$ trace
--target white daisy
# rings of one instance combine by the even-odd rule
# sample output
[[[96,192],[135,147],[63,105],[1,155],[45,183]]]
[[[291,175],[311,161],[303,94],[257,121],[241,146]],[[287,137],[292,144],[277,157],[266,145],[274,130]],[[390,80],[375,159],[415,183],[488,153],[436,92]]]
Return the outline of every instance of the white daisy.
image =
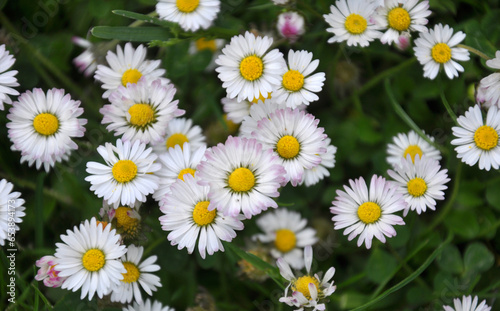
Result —
[[[409,154],[414,161],[416,155],[422,156],[424,155],[428,158],[433,159],[438,161],[441,160],[441,155],[439,151],[416,133],[412,129],[408,134],[400,133],[396,136],[393,137],[393,143],[389,143],[387,147],[387,162],[395,169]],[[434,142],[434,138],[427,135],[430,140]]]
[[[278,156],[287,173],[286,178],[295,187],[301,182],[305,169],[311,169],[321,163],[321,155],[326,152],[325,138],[324,129],[317,126],[319,122],[314,116],[295,109],[286,108],[277,110],[270,114],[270,118],[264,118],[258,122],[258,129],[251,133],[259,142],[263,144],[264,149],[272,149]]]
[[[247,31],[244,36],[240,35],[232,38],[229,44],[222,49],[222,53],[216,60],[218,76],[222,82],[229,98],[237,98],[240,102],[244,99],[251,100],[258,98],[262,94],[269,94],[280,84],[280,70],[285,64],[283,55],[278,49],[268,50],[272,46],[273,39],[267,36],[261,37],[257,37],[253,34]]]
[[[270,149],[266,149],[254,139],[235,137],[229,136],[224,144],[220,143],[216,146],[209,149],[205,154],[206,160],[201,162],[198,167],[200,183],[209,186],[210,210],[217,209],[225,215],[236,217],[241,211],[248,219],[269,207],[277,208],[277,204],[272,198],[280,196],[278,190],[285,180],[285,171],[279,160]]]
[[[122,311],[175,311],[174,309],[167,306],[164,307],[160,302],[156,301],[155,300],[152,304],[148,298],[145,302],[140,303],[134,302],[134,304],[123,308]]]
[[[19,85],[15,76],[19,71],[15,70],[6,71],[12,67],[16,60],[6,49],[5,43],[0,46],[0,110],[4,110],[4,103],[11,104],[12,102],[9,96],[10,95],[16,96],[20,94],[18,91],[12,88],[19,86]]]
[[[95,72],[97,68],[97,64],[95,56],[93,51],[95,46],[90,42],[82,38],[74,36],[71,41],[76,45],[80,47],[85,48],[84,52],[79,55],[73,59],[73,62],[78,69],[79,72],[83,72],[84,76],[88,77]]]
[[[161,62],[160,60],[149,61],[145,60],[147,48],[140,44],[135,50],[129,41],[122,50],[121,46],[117,46],[116,54],[109,50],[105,58],[110,67],[103,65],[98,65],[94,78],[102,83],[102,88],[106,90],[103,95],[103,98],[108,98],[112,92],[116,90],[120,85],[125,86],[129,83],[136,84],[142,76],[150,83],[154,80],[161,79],[163,85],[169,82],[169,80],[161,77],[165,74],[165,69],[159,69]]]
[[[316,230],[306,226],[307,224],[307,219],[301,217],[300,213],[293,211],[288,211],[285,207],[265,214],[257,219],[256,224],[265,233],[254,235],[252,238],[264,243],[272,243],[273,245],[270,251],[271,255],[275,258],[283,258],[293,269],[301,269],[304,267],[303,252],[303,247],[317,243]]]
[[[453,300],[454,304],[454,308],[449,306],[443,306],[444,311],[490,311],[491,307],[487,305],[486,304],[486,300],[483,300],[478,306],[478,296],[474,296],[474,298],[473,299],[471,295],[467,296],[464,295],[460,301],[460,298],[456,298]]]
[[[202,132],[202,128],[197,125],[193,125],[192,119],[179,118],[175,118],[169,122],[167,126],[165,135],[162,140],[155,144],[153,144],[153,149],[155,153],[159,155],[167,152],[169,148],[173,148],[178,144],[181,148],[186,141],[190,144],[190,148],[194,150],[206,145],[205,141],[206,139]]]
[[[249,111],[249,115],[244,117],[240,127],[240,136],[250,138],[252,137],[252,132],[258,129],[258,121],[259,121],[265,118],[270,118],[271,114],[281,107],[273,100],[271,99],[264,102],[260,100],[258,102],[251,105]]]
[[[326,149],[326,153],[320,155],[322,161],[317,165],[310,169],[305,169],[304,171],[303,178],[300,184],[301,186],[304,182],[307,187],[317,184],[321,180],[322,180],[326,177],[330,176],[329,170],[335,166],[335,155],[338,148],[331,144],[331,138],[325,138]]]
[[[465,112],[465,116],[458,117],[457,121],[459,125],[452,128],[453,134],[456,138],[451,141],[451,145],[458,145],[455,149],[458,158],[468,165],[473,166],[479,161],[479,168],[489,171],[491,167],[498,170],[500,166],[500,149],[499,145],[500,125],[500,112],[496,106],[491,106],[488,110],[485,122],[479,105],[475,105]]]
[[[381,42],[385,44],[391,44],[397,42],[402,34],[409,35],[410,32],[426,32],[428,31],[425,25],[428,23],[427,17],[432,13],[429,9],[429,1],[411,0],[385,0],[384,5],[377,8],[376,13],[373,17],[375,23],[383,29],[387,29],[380,39]]]
[[[392,225],[405,225],[403,219],[393,213],[406,209],[407,205],[401,194],[396,192],[396,187],[393,186],[382,177],[373,174],[369,190],[362,176],[355,180],[349,180],[350,187],[344,185],[345,191],[337,190],[337,195],[330,208],[331,213],[335,215],[332,219],[334,223],[334,229],[336,230],[345,228],[344,235],[348,235],[349,241],[360,235],[357,243],[358,247],[365,243],[367,249],[371,248],[373,236],[385,243],[386,239],[385,236],[390,237],[396,236],[396,232]]]
[[[232,99],[227,97],[223,97],[221,101],[223,107],[223,111],[227,114],[227,119],[237,124],[241,123],[245,117],[249,115],[251,106],[252,106],[252,102],[245,99],[238,101],[236,98]]]
[[[190,174],[194,176],[196,170],[199,163],[203,160],[206,149],[204,145],[194,150],[191,148],[190,143],[185,142],[182,146],[177,145],[173,148],[169,148],[168,152],[161,154],[159,158],[162,167],[156,174],[160,179],[158,188],[153,195],[153,198],[157,201],[162,200],[166,194],[170,192],[170,186],[178,179],[183,179],[184,174]]]
[[[13,184],[4,179],[0,180],[0,244],[2,247],[7,244],[9,248],[16,248],[14,243],[16,242],[15,235],[20,228],[17,224],[21,223],[22,219],[25,215],[24,199],[20,198],[21,194],[20,192],[12,192],[13,188]]]
[[[86,220],[79,227],[75,226],[73,231],[67,230],[67,235],[61,235],[61,239],[64,243],[56,243],[55,262],[59,271],[59,276],[67,278],[60,288],[75,291],[81,288],[81,300],[87,296],[90,301],[95,293],[100,298],[110,293],[112,287],[118,284],[123,278],[122,274],[127,272],[119,258],[127,252],[126,246],[119,244],[120,237],[115,230],[111,230],[111,225],[106,225],[104,228],[102,223],[97,224],[94,216],[90,221]]]
[[[82,126],[88,123],[86,119],[77,118],[83,113],[79,100],[72,100],[70,94],[65,94],[64,89],[49,89],[46,94],[40,89],[36,88],[32,91],[27,91],[19,96],[10,109],[7,117],[10,121],[7,125],[9,137],[13,144],[12,150],[21,152],[21,163],[27,161],[30,167],[35,163],[38,170],[43,165],[47,172],[57,163],[67,159],[72,150],[78,149],[77,145],[71,138],[76,137],[82,137],[86,129]]]
[[[334,281],[330,281],[335,273],[335,267],[330,267],[321,279],[318,272],[311,276],[311,268],[313,257],[312,246],[306,246],[304,250],[304,260],[307,274],[297,277],[295,276],[287,262],[282,258],[277,259],[277,265],[281,274],[286,280],[290,282],[285,289],[284,297],[280,297],[279,301],[298,308],[297,310],[304,310],[304,308],[313,308],[312,311],[319,310],[326,310],[325,304],[320,302],[331,295],[336,290],[336,286],[333,285]],[[293,290],[291,296],[288,296],[289,289]]]
[[[183,115],[185,111],[178,108],[178,100],[173,100],[176,90],[172,84],[163,85],[159,79],[155,80],[150,84],[142,78],[135,84],[129,84],[127,87],[121,86],[109,96],[110,105],[105,105],[99,110],[103,116],[102,124],[108,124],[106,128],[109,132],[114,131],[116,136],[122,135],[122,141],[133,141],[138,140],[143,143],[158,142],[162,140],[165,134],[168,123],[175,117]]]
[[[245,227],[238,218],[230,216],[223,216],[218,210],[209,210],[208,207],[211,202],[208,195],[210,189],[206,186],[198,185],[199,179],[196,173],[195,178],[189,174],[185,174],[183,180],[179,179],[171,185],[171,192],[166,195],[164,200],[160,205],[160,210],[165,214],[159,218],[163,230],[167,231],[171,231],[167,237],[172,245],[177,245],[179,250],[185,247],[191,255],[197,243],[200,256],[204,259],[207,253],[210,255],[217,251],[225,251],[220,240],[229,242],[237,236],[235,230],[241,230]]]
[[[329,38],[328,43],[340,42],[347,41],[348,46],[354,45],[363,47],[368,46],[370,42],[382,36],[382,33],[379,31],[380,27],[372,22],[371,17],[375,13],[376,4],[370,1],[354,0],[337,0],[334,5],[329,6],[331,13],[323,16],[326,21],[331,27],[326,29],[329,32],[333,33],[335,37]]]
[[[162,166],[158,163],[153,163],[157,158],[156,154],[152,153],[152,148],[146,149],[146,145],[136,140],[133,144],[130,142],[122,142],[122,140],[118,139],[115,146],[110,143],[98,147],[97,150],[104,160],[106,164],[102,164],[97,162],[87,162],[87,167],[86,171],[91,175],[84,179],[91,183],[90,190],[95,192],[98,197],[106,200],[108,204],[112,205],[116,208],[120,205],[133,206],[137,201],[146,202],[146,196],[154,192],[158,187],[159,181],[159,177],[152,173],[157,172]]]
[[[408,155],[406,159],[402,160],[400,165],[396,167],[395,171],[388,169],[388,175],[394,179],[394,184],[397,188],[397,192],[402,194],[408,205],[404,212],[405,217],[409,210],[414,210],[419,214],[426,211],[426,207],[435,211],[436,200],[444,200],[444,194],[443,190],[447,189],[446,183],[450,181],[447,174],[447,169],[442,170],[437,160],[430,159],[425,156],[421,158],[417,155],[414,160]]]
[[[283,70],[281,74],[281,84],[273,93],[273,99],[279,104],[284,104],[288,107],[295,108],[302,105],[308,106],[310,102],[316,101],[320,98],[314,93],[321,92],[325,79],[325,73],[321,72],[313,74],[319,64],[319,60],[312,60],[313,54],[304,50],[298,51],[289,50],[287,67],[283,67]]]
[[[423,66],[424,74],[423,76],[430,79],[434,79],[443,65],[445,72],[449,79],[453,79],[454,77],[458,77],[458,72],[463,72],[464,68],[454,60],[465,61],[469,60],[469,53],[466,49],[455,46],[465,39],[466,34],[460,31],[453,35],[453,29],[447,25],[437,24],[433,29],[429,29],[429,32],[421,32],[419,37],[415,41],[414,51],[418,60]]]
[[[112,288],[111,296],[110,300],[114,302],[129,303],[133,300],[138,303],[142,303],[142,299],[140,287],[149,295],[152,296],[157,287],[161,287],[162,285],[159,277],[149,272],[155,272],[160,270],[160,266],[156,264],[157,256],[151,256],[141,262],[144,249],[141,245],[138,247],[132,244],[128,246],[127,253],[120,258],[127,272],[123,274],[123,278],[120,283]]]
[[[209,28],[214,20],[215,20],[220,9],[220,0],[157,0],[159,1],[156,6],[156,11],[161,19],[177,23],[186,31],[196,31],[201,28],[205,29]]]
[[[497,72],[489,75],[481,80],[478,89],[478,93],[482,93],[482,100],[485,107],[490,107],[491,105],[495,105],[500,109],[500,73]],[[495,58],[486,61],[487,66],[493,69],[500,70],[500,51],[496,51]]]

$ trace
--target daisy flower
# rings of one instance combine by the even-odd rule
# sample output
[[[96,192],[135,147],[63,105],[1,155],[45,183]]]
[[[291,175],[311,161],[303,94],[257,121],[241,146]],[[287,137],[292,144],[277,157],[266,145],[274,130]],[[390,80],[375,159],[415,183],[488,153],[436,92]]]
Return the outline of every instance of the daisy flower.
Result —
[[[15,77],[19,71],[15,70],[6,71],[12,67],[16,60],[6,49],[5,43],[0,46],[0,110],[4,110],[4,103],[11,104],[12,101],[9,96],[10,95],[16,96],[20,93],[11,87],[20,86]]]
[[[393,214],[394,213],[407,208],[407,204],[400,193],[396,193],[396,187],[393,186],[382,177],[373,174],[369,190],[364,179],[361,177],[355,180],[349,180],[350,187],[344,185],[345,191],[337,190],[337,195],[330,208],[331,213],[335,215],[332,219],[335,230],[344,229],[344,235],[349,235],[348,240],[350,241],[359,235],[357,243],[359,248],[364,242],[367,249],[371,248],[373,236],[385,243],[386,239],[385,236],[390,237],[396,236],[396,232],[393,226],[405,224],[401,217]]]
[[[424,32],[428,31],[425,26],[428,22],[427,18],[431,13],[429,9],[429,1],[409,0],[385,0],[384,5],[378,7],[374,16],[374,22],[383,29],[387,29],[380,39],[381,42],[385,44],[391,44],[398,41],[400,37],[405,34],[408,35],[411,31]]]
[[[293,44],[301,36],[305,33],[305,22],[304,17],[296,12],[290,11],[292,12],[285,12],[281,13],[278,17],[277,25],[276,26],[279,34],[283,37],[287,39]]]
[[[253,34],[247,31],[244,36],[240,35],[232,38],[229,44],[222,49],[222,53],[216,60],[218,76],[222,82],[229,98],[233,98],[237,97],[238,101],[245,99],[250,101],[255,98],[259,98],[260,94],[267,94],[272,92],[280,84],[280,71],[284,64],[283,54],[276,48],[268,52],[274,39],[266,36],[262,37],[257,37]]]
[[[139,302],[134,302],[134,304],[123,308],[122,311],[175,311],[174,309],[167,306],[164,307],[160,302],[156,301],[155,300],[152,304],[148,298],[145,302],[137,303]]]
[[[184,143],[187,142],[190,144],[191,149],[195,150],[203,146],[206,147],[206,139],[202,132],[202,128],[197,125],[193,125],[192,119],[179,118],[175,118],[169,122],[167,126],[165,135],[162,140],[155,144],[153,144],[153,149],[155,153],[159,155],[167,152],[169,148],[174,148],[177,144],[182,148]]]
[[[49,89],[46,94],[39,88],[34,88],[33,92],[27,91],[19,96],[10,109],[7,117],[10,121],[7,125],[9,138],[13,144],[12,150],[21,152],[21,163],[26,161],[30,167],[35,163],[38,170],[43,165],[46,172],[57,163],[67,159],[72,150],[78,149],[77,145],[71,138],[76,137],[82,137],[86,129],[82,126],[88,123],[86,119],[77,118],[84,112],[78,100],[72,100],[70,94],[65,94],[64,89]]]
[[[50,287],[54,288],[61,287],[64,282],[68,277],[59,277],[59,271],[55,269],[57,265],[55,261],[57,259],[53,256],[44,256],[36,261],[35,265],[40,268],[34,278],[38,281],[42,281],[46,287]]]
[[[320,303],[320,301],[330,296],[336,290],[336,286],[333,285],[334,281],[330,281],[335,273],[335,267],[330,267],[321,279],[318,272],[311,276],[311,268],[313,257],[312,246],[306,246],[304,250],[304,260],[307,274],[297,277],[295,276],[287,262],[282,258],[277,259],[277,265],[281,274],[286,280],[290,282],[285,289],[284,297],[280,297],[279,301],[298,308],[298,310],[304,310],[304,308],[313,308],[312,311],[319,310],[326,310],[326,307],[324,303]],[[287,296],[290,288],[292,292],[291,296]]]
[[[127,253],[120,258],[127,272],[123,274],[123,278],[119,284],[119,285],[113,287],[110,300],[113,302],[129,303],[133,300],[139,303],[143,302],[140,289],[141,287],[148,295],[152,296],[157,287],[161,287],[160,278],[157,276],[149,272],[159,271],[161,267],[156,264],[157,256],[151,256],[146,259],[141,261],[144,249],[141,245],[138,247],[132,244],[128,246]]]
[[[214,20],[215,20],[220,9],[220,0],[157,0],[159,1],[156,6],[156,11],[161,19],[177,23],[186,31],[196,31],[201,28],[205,29],[209,28]]]
[[[223,48],[227,40],[221,39],[211,39],[209,40],[203,37],[196,40],[191,41],[188,51],[190,54],[194,54],[209,50],[213,54],[209,64],[206,66],[205,71],[212,71],[216,68],[215,60],[221,53],[222,46]]]
[[[458,117],[457,121],[459,125],[452,128],[453,134],[456,138],[451,141],[451,145],[456,145],[455,151],[457,152],[457,157],[463,162],[471,166],[475,165],[479,160],[479,168],[489,171],[491,167],[498,170],[500,166],[500,149],[499,145],[500,125],[500,113],[496,106],[491,106],[488,110],[485,122],[479,105],[475,105],[465,112],[465,116]]]
[[[94,216],[90,221],[86,220],[79,227],[75,226],[73,231],[67,230],[67,235],[61,235],[61,239],[64,243],[56,243],[55,263],[59,272],[59,276],[67,278],[60,288],[75,291],[81,288],[81,295],[80,299],[84,299],[87,295],[90,301],[95,293],[100,298],[108,294],[113,286],[118,285],[126,270],[119,258],[127,252],[126,246],[119,244],[120,237],[110,225],[106,225],[103,229],[103,223],[98,224]]]
[[[249,108],[249,114],[243,118],[240,128],[240,132],[239,136],[244,137],[251,138],[253,133],[258,127],[258,121],[259,121],[265,118],[270,118],[271,114],[281,107],[272,99],[266,101],[265,102],[260,100],[256,103],[252,104]]]
[[[289,50],[287,67],[283,68],[281,85],[273,92],[273,99],[279,104],[284,104],[288,107],[295,108],[301,105],[308,106],[310,102],[316,101],[320,98],[314,93],[321,92],[325,79],[325,73],[322,72],[313,74],[319,64],[319,60],[312,60],[313,54],[304,50],[300,51],[295,51]]]
[[[326,21],[331,27],[326,29],[329,32],[333,33],[335,35],[327,41],[330,43],[347,41],[348,46],[359,46],[364,47],[369,45],[371,41],[381,37],[382,33],[379,31],[380,27],[372,22],[371,17],[375,13],[376,4],[370,1],[354,0],[337,0],[334,5],[329,6],[331,13],[323,16]]]
[[[97,68],[97,64],[95,56],[93,51],[94,47],[92,43],[82,38],[74,36],[71,41],[76,45],[80,47],[85,48],[84,52],[79,55],[73,59],[73,62],[78,69],[79,72],[83,72],[84,76],[88,77],[95,72]]]
[[[397,188],[397,192],[402,194],[408,205],[404,212],[405,217],[409,210],[415,210],[419,215],[428,208],[435,211],[436,200],[444,200],[444,194],[443,190],[447,189],[446,183],[450,181],[447,174],[447,169],[442,170],[437,160],[430,159],[425,156],[421,158],[417,155],[414,160],[408,155],[406,159],[402,160],[400,165],[396,167],[395,171],[388,169],[388,175],[394,179],[393,183]]]
[[[266,214],[258,218],[256,222],[257,225],[265,234],[258,234],[253,236],[253,239],[265,243],[272,243],[273,245],[270,251],[271,255],[275,258],[283,258],[293,269],[301,269],[304,267],[303,254],[303,247],[317,243],[316,230],[306,226],[307,224],[307,219],[302,218],[298,212],[292,211],[288,211],[287,209],[281,208]]]
[[[130,141],[124,142],[118,138],[115,146],[110,143],[105,143],[105,145],[97,148],[98,153],[102,156],[106,164],[102,164],[97,162],[87,162],[87,167],[86,171],[91,175],[84,179],[91,183],[90,190],[95,192],[97,196],[116,208],[120,205],[126,205],[131,206],[137,202],[135,201],[146,202],[146,196],[154,192],[158,187],[159,181],[159,177],[154,174],[162,167],[159,163],[154,163],[157,158],[156,154],[152,153],[152,148],[146,149],[146,145],[137,141],[132,144]]]
[[[178,179],[183,179],[184,174],[191,174],[193,177],[199,163],[203,160],[206,149],[204,145],[196,149],[192,149],[189,143],[185,142],[182,146],[177,145],[173,148],[169,148],[167,152],[160,155],[159,158],[162,167],[156,174],[160,179],[158,188],[153,195],[153,198],[157,201],[161,201],[170,190],[170,186]]]
[[[311,169],[321,163],[321,155],[326,152],[325,139],[324,129],[317,126],[319,122],[314,116],[295,109],[286,108],[277,110],[270,114],[270,118],[265,118],[259,121],[257,128],[252,134],[264,147],[263,149],[272,149],[277,155],[286,171],[286,179],[295,187],[301,182],[305,169]]]
[[[461,301],[460,298],[456,298],[453,300],[454,304],[454,308],[449,306],[443,306],[444,311],[490,311],[491,309],[492,308],[487,305],[486,304],[486,300],[483,300],[478,306],[478,297],[476,296],[472,297],[471,295],[467,296],[464,295]]]
[[[94,78],[102,83],[102,88],[106,90],[103,95],[103,98],[108,98],[112,92],[118,89],[120,85],[125,86],[129,83],[134,84],[138,82],[141,77],[144,77],[148,83],[159,78],[164,85],[170,81],[162,77],[166,70],[158,68],[162,62],[159,60],[150,61],[145,59],[147,51],[147,48],[141,45],[135,50],[129,41],[122,50],[121,46],[117,46],[116,54],[109,50],[105,58],[110,67],[103,65],[98,65]]]
[[[478,93],[482,94],[482,101],[484,102],[484,106],[489,107],[494,105],[500,108],[500,73],[497,72],[489,75],[481,80],[478,89]],[[500,70],[500,51],[496,51],[495,58],[486,61],[487,66],[493,69]]]
[[[171,192],[165,196],[165,200],[160,203],[160,210],[164,215],[159,217],[160,222],[164,231],[171,231],[167,237],[172,245],[177,245],[178,249],[186,248],[191,255],[197,243],[201,258],[205,259],[207,253],[210,255],[217,251],[225,251],[220,240],[229,242],[237,236],[235,230],[242,230],[244,227],[243,223],[236,217],[224,216],[216,210],[209,210],[210,199],[208,195],[210,188],[206,186],[198,185],[199,179],[196,174],[194,177],[189,174],[185,174],[183,180],[179,179],[171,185]]]
[[[465,48],[455,47],[465,39],[466,34],[460,31],[453,35],[453,29],[447,25],[438,24],[428,32],[421,32],[419,37],[415,41],[414,52],[419,62],[423,65],[424,77],[431,79],[436,78],[440,68],[444,67],[445,72],[449,79],[453,79],[454,77],[458,77],[458,72],[463,72],[464,68],[454,60],[465,61],[469,60],[469,53]]]
[[[165,134],[168,123],[175,117],[183,115],[185,111],[178,108],[178,100],[173,100],[176,90],[172,84],[162,85],[161,80],[157,79],[150,84],[142,78],[135,84],[129,84],[127,87],[121,86],[109,96],[110,105],[105,105],[99,110],[103,116],[102,124],[108,124],[106,128],[109,132],[114,131],[116,136],[122,135],[122,141],[133,141],[138,140],[143,143],[158,142],[162,140]]]
[[[322,161],[318,165],[310,169],[305,169],[304,171],[303,178],[300,184],[302,185],[304,182],[307,187],[317,184],[321,180],[322,180],[326,177],[330,176],[329,170],[335,166],[335,155],[338,147],[331,145],[331,138],[325,138],[326,149],[326,153],[320,155]]]
[[[421,158],[424,154],[427,158],[433,159],[438,161],[441,160],[441,155],[439,151],[416,133],[412,129],[408,134],[400,133],[396,136],[393,137],[393,143],[389,143],[387,147],[387,162],[395,169],[409,154],[414,162],[415,156],[419,155]],[[434,138],[427,135],[430,140],[434,142]]]
[[[13,184],[4,179],[0,180],[0,247],[6,245],[6,240],[8,240],[7,245],[12,249],[15,245],[15,233],[20,229],[17,224],[21,223],[22,219],[25,215],[24,199],[20,198],[21,194],[20,192],[12,192],[13,188]]]
[[[222,109],[227,115],[227,119],[235,123],[236,124],[240,124],[246,116],[250,115],[250,109],[252,105],[252,102],[244,99],[244,100],[239,101],[235,98],[233,99],[226,97],[221,99]]]

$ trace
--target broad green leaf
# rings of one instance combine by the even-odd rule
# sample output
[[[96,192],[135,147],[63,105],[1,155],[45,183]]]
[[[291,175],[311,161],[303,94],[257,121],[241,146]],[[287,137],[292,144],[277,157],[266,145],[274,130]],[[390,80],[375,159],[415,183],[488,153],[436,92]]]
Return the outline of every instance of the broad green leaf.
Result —
[[[397,261],[388,253],[384,251],[379,248],[373,250],[371,255],[365,268],[367,278],[376,283],[380,283],[397,268]]]
[[[417,285],[412,287],[408,290],[406,294],[406,298],[409,304],[412,305],[422,305],[422,304],[430,302],[432,299],[432,292],[429,288],[419,285]]]
[[[354,308],[358,307],[369,300],[369,296],[355,291],[345,291],[340,294],[339,305],[342,310]]]
[[[464,262],[465,268],[468,273],[481,273],[488,270],[493,266],[494,262],[494,255],[488,250],[484,244],[476,242],[467,246],[464,256]]]
[[[156,27],[139,27],[135,28],[120,26],[95,26],[91,31],[93,35],[99,38],[106,39],[113,39],[125,41],[148,42],[154,40],[166,41],[172,37],[168,29],[164,28]]]
[[[486,188],[486,199],[489,204],[494,208],[498,210],[500,210],[500,190],[499,192],[500,186],[500,181],[496,181],[496,182],[489,184]]]
[[[450,231],[455,233],[460,236],[469,239],[471,239],[477,236],[480,232],[480,227],[477,220],[477,216],[475,212],[470,210],[456,210],[449,213],[448,217],[443,221]]]
[[[463,270],[463,265],[462,256],[460,252],[456,246],[452,245],[448,245],[443,248],[441,255],[437,257],[437,262],[440,268],[445,271],[457,274],[461,273]]]

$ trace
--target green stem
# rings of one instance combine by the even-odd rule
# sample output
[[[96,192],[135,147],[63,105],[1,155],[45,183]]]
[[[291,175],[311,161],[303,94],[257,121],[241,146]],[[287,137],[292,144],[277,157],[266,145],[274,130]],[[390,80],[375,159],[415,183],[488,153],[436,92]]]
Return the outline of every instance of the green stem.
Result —
[[[457,119],[457,117],[453,110],[451,108],[446,98],[442,87],[440,87],[440,95],[442,102],[451,118],[452,118],[456,126],[459,126]]]
[[[45,172],[40,172],[37,178],[37,185],[35,191],[35,215],[36,219],[35,226],[35,244],[36,248],[43,247],[43,218],[44,214],[43,212],[44,208],[43,201],[43,188],[44,181],[46,174]]]
[[[490,60],[491,58],[487,56],[487,55],[476,49],[472,47],[462,44],[458,44],[457,47],[463,48],[474,54],[475,54],[480,57],[484,59],[485,60]]]

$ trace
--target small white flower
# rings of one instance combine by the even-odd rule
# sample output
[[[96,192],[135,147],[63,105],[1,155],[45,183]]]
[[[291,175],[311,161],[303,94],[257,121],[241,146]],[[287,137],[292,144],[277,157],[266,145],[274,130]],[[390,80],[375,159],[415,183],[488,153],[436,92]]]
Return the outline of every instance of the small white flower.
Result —
[[[471,295],[467,296],[464,295],[461,301],[460,298],[456,298],[453,300],[454,304],[454,308],[449,306],[443,306],[444,311],[490,311],[491,307],[487,305],[486,304],[486,300],[483,300],[478,306],[478,297],[476,296],[472,297]]]
[[[433,159],[438,161],[441,160],[441,155],[439,151],[416,133],[412,129],[408,134],[400,133],[396,136],[393,137],[393,143],[389,143],[387,147],[387,162],[395,169],[409,154],[414,161],[416,155],[422,156],[424,155],[428,158]],[[434,138],[427,135],[430,140],[434,142]]]
[[[500,73],[493,73],[482,79],[480,82],[478,90],[478,96],[480,92],[482,96],[481,101],[485,107],[489,107],[494,105],[500,108]],[[500,70],[500,51],[496,51],[495,58],[486,61],[486,65],[493,69]]]
[[[249,114],[243,118],[240,128],[240,137],[252,138],[252,133],[258,129],[258,122],[265,118],[270,118],[270,115],[281,107],[272,99],[268,99],[264,101],[266,102],[260,100],[256,103],[252,104],[249,108]]]
[[[197,149],[201,147],[206,147],[205,137],[202,133],[202,128],[197,125],[193,125],[192,119],[179,118],[175,118],[169,122],[167,126],[165,135],[162,140],[157,143],[153,144],[153,149],[156,154],[160,155],[166,153],[170,148],[174,148],[177,144],[182,148],[183,144],[188,141],[192,150]]]
[[[304,172],[303,178],[300,184],[304,184],[308,187],[317,184],[321,180],[322,180],[326,177],[330,176],[329,170],[335,166],[335,155],[338,148],[331,144],[331,139],[327,137],[325,140],[326,149],[326,153],[320,155],[322,161],[317,165],[310,169],[305,169]]]
[[[95,72],[97,68],[97,64],[95,56],[93,51],[94,45],[90,42],[82,38],[74,36],[71,41],[76,45],[86,49],[84,50],[85,51],[72,60],[76,67],[77,66],[79,72],[83,72],[84,76],[88,77]]]
[[[156,11],[161,19],[177,23],[186,31],[196,31],[201,28],[205,29],[209,28],[214,20],[215,20],[220,9],[220,0],[157,0],[159,1],[156,6]]]
[[[18,224],[22,222],[22,219],[25,215],[24,199],[20,198],[21,194],[20,192],[12,192],[13,188],[13,184],[4,179],[0,180],[0,244],[2,247],[6,244],[12,246],[15,241],[15,232],[20,230]],[[15,248],[13,247],[5,247],[8,248]]]
[[[57,265],[55,256],[48,256],[44,256],[38,260],[37,260],[35,264],[39,269],[36,274],[34,278],[38,281],[42,281],[46,287],[50,287],[54,288],[61,287],[64,282],[68,277],[59,277],[59,271],[55,269]]]
[[[134,302],[134,304],[123,308],[122,311],[174,311],[174,309],[167,306],[164,307],[160,302],[156,301],[155,300],[152,304],[148,298],[145,302],[141,302],[141,303]]]
[[[281,13],[278,17],[277,28],[279,34],[283,37],[288,39],[292,43],[296,41],[299,37],[305,33],[305,22],[304,17],[296,12],[290,11],[292,12],[285,12]]]
[[[4,103],[11,104],[12,100],[10,99],[9,95],[17,96],[20,93],[12,87],[20,86],[15,77],[19,71],[13,70],[7,71],[12,67],[16,60],[6,49],[5,43],[0,46],[0,110],[4,110]]]

